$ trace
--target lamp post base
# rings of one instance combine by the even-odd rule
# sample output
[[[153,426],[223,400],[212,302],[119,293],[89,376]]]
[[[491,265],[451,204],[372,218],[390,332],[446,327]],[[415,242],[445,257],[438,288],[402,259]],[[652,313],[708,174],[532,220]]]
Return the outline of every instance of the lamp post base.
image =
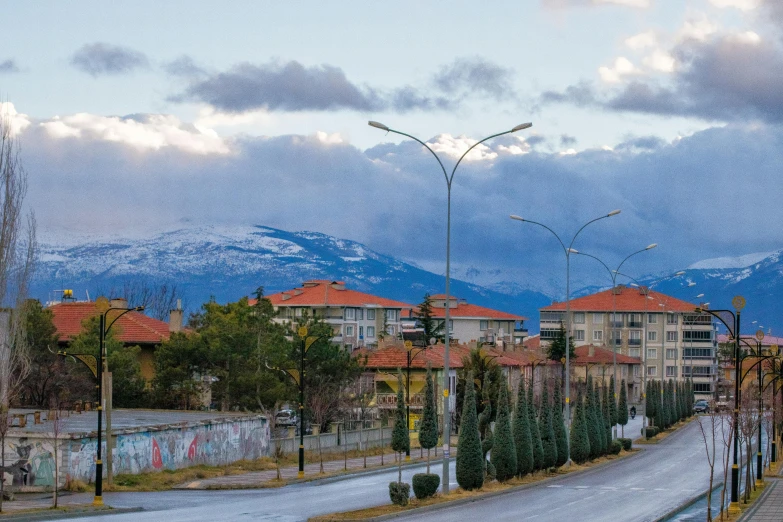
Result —
[[[300,478],[304,478],[305,474],[304,475],[304,471],[298,471],[297,477]]]
[[[104,506],[104,503],[102,499],[102,496],[95,496],[93,502],[93,506],[100,507]]]
[[[756,478],[755,483],[756,488],[759,488],[764,486],[764,481],[761,479],[757,479]]]
[[[728,513],[732,515],[741,513],[741,509],[739,505],[739,502],[730,502],[728,509]]]

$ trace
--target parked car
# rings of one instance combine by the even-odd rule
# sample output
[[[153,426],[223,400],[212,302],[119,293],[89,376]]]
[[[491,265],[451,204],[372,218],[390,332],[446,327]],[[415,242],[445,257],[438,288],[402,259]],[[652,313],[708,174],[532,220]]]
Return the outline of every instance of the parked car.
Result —
[[[709,413],[709,405],[708,401],[704,399],[700,399],[695,402],[693,408],[693,413]]]
[[[293,427],[298,426],[298,416],[294,410],[280,410],[275,416],[275,425],[278,427]]]

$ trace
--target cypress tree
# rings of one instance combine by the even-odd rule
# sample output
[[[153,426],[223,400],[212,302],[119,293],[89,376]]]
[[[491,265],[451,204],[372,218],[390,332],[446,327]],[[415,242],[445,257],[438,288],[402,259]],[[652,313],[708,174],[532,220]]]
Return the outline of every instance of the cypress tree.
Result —
[[[548,388],[545,383],[541,400],[541,415],[539,420],[543,453],[543,469],[547,469],[555,467],[557,463],[557,447],[552,420],[553,416],[552,407],[549,401],[549,397]]]
[[[527,391],[528,393],[528,412],[529,424],[533,454],[534,470],[538,470],[543,469],[543,459],[544,461],[543,448],[539,427],[537,420],[537,415],[534,403],[533,385],[532,382]]]
[[[402,454],[408,451],[410,447],[409,431],[406,421],[406,412],[403,391],[402,371],[398,369],[398,379],[397,402],[395,416],[395,421],[392,433],[391,448],[399,454],[398,483],[401,483]]]
[[[595,414],[595,410],[592,375],[588,375],[585,393],[585,416],[587,424],[588,436],[590,444],[590,458],[593,459],[601,455],[602,447],[599,427],[597,418]]]
[[[434,395],[434,389],[431,368],[428,364],[427,371],[425,389],[424,406],[421,423],[419,429],[419,441],[422,448],[427,449],[427,474],[430,474],[430,450],[438,444],[438,425],[436,415],[436,407]]]
[[[695,402],[695,396],[693,390],[693,384],[691,378],[688,378],[687,383],[687,416],[690,417],[693,415],[693,405]]]
[[[669,391],[670,415],[670,425],[674,425],[678,419],[676,403],[676,399],[675,388],[673,379],[669,379],[668,384]]]
[[[607,440],[605,428],[605,423],[603,415],[602,405],[600,399],[600,394],[597,381],[594,381],[593,396],[597,424],[601,445],[601,453],[602,455],[607,453],[611,439]]]
[[[516,449],[512,435],[511,424],[509,416],[507,387],[505,383],[501,383],[498,400],[498,404],[499,410],[496,417],[495,426],[494,442],[491,454],[491,461],[495,469],[495,476],[499,482],[504,482],[516,475],[517,469],[517,462]]]
[[[648,418],[648,425],[658,425],[658,418],[655,396],[656,398],[655,381],[651,381],[647,384],[647,388],[645,391],[645,407],[646,409],[645,414]]]
[[[484,480],[484,467],[477,418],[475,394],[473,383],[473,373],[468,371],[463,402],[462,421],[460,427],[458,442],[458,451],[456,459],[456,478],[459,486],[466,490],[476,489],[482,487]]]
[[[581,386],[578,386],[577,397],[576,396],[574,420],[571,424],[570,441],[571,458],[578,464],[586,462],[590,457],[591,451],[585,412],[585,407],[581,390]]]
[[[661,424],[661,429],[666,429],[668,426],[668,402],[666,399],[666,385],[665,380],[661,379],[657,384],[659,391],[659,402],[658,407],[660,408]]]
[[[491,479],[495,479],[495,472],[494,465],[487,459],[487,455],[492,449],[494,442],[493,433],[491,428],[490,421],[493,412],[491,404],[490,390],[493,388],[489,385],[489,381],[485,381],[482,393],[482,403],[484,407],[482,411],[478,416],[478,425],[481,442],[483,461],[485,472],[485,476]]]
[[[618,409],[618,422],[621,426],[622,435],[624,438],[624,426],[627,425],[629,416],[627,398],[626,383],[625,379],[621,379],[621,386],[619,393],[620,397]]]
[[[604,427],[608,442],[608,446],[610,446],[613,438],[612,435],[612,429],[610,405],[610,401],[609,397],[611,392],[605,383],[602,388],[602,411],[604,423]]]
[[[614,375],[612,375],[610,379],[610,388],[609,392],[610,398],[610,420],[613,431],[618,423],[618,421],[618,393],[619,393],[616,389]]]
[[[524,378],[520,378],[517,399],[516,409],[514,417],[514,427],[513,431],[516,448],[517,460],[517,475],[521,477],[533,471],[533,453],[529,423],[529,417],[525,390],[524,385]]]
[[[553,405],[554,409],[553,426],[557,448],[557,466],[559,467],[567,463],[568,457],[568,436],[563,416],[563,407],[561,395],[561,383],[557,382],[555,387]]]

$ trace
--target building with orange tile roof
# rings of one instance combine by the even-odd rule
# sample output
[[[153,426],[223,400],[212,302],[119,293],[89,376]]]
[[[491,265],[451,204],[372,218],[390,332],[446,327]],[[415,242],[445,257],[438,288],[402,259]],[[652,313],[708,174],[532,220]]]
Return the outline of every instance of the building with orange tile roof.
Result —
[[[331,325],[334,330],[333,342],[351,350],[361,347],[377,345],[380,338],[397,336],[402,331],[401,320],[402,315],[413,307],[409,304],[349,289],[343,281],[317,280],[304,281],[301,287],[267,296],[277,313],[276,320],[280,322],[295,322],[305,316],[316,317]],[[250,305],[255,302],[251,298]]]
[[[524,327],[524,322],[527,318],[518,314],[512,314],[476,305],[470,304],[465,300],[450,295],[450,339],[454,339],[455,343],[463,343],[478,342],[502,347],[506,345],[521,344],[528,331]],[[443,293],[430,296],[433,317],[442,324],[445,320],[446,297]],[[410,309],[408,321],[415,321],[417,307]]]
[[[168,323],[147,316],[140,312],[133,311],[123,314],[111,328],[112,335],[126,346],[137,346],[141,347],[140,360],[142,374],[147,381],[154,377],[154,349],[169,338],[171,333],[180,330],[182,325],[182,310],[173,310]],[[100,297],[94,301],[66,301],[49,305],[48,309],[52,311],[52,320],[57,332],[59,344],[64,347],[68,346],[73,339],[83,331],[85,321],[100,314],[110,306],[123,308],[127,307],[127,301],[122,299],[110,300]],[[112,321],[121,311],[110,311],[107,316],[107,322]]]
[[[618,285],[614,288],[570,300],[571,322],[571,333],[576,346],[592,345],[616,349],[619,354],[643,360],[642,369],[648,379],[669,379],[682,380],[693,377],[695,394],[708,397],[714,392],[718,374],[716,354],[717,342],[712,316],[695,312],[697,305],[644,287],[629,287]],[[566,302],[559,302],[540,309],[541,345],[547,345],[556,337],[565,319]]]

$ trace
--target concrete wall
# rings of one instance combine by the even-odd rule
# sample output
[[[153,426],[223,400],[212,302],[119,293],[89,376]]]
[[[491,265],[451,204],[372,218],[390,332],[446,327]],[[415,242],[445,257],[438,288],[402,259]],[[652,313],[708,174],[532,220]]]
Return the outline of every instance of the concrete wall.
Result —
[[[269,424],[265,416],[254,416],[177,424],[155,427],[145,427],[114,432],[113,466],[114,474],[127,473],[131,474],[187,467],[198,464],[222,465],[245,459],[251,460],[270,455],[270,439]],[[37,491],[51,488],[54,484],[54,437],[50,434],[9,432],[4,449],[6,465],[3,469],[6,484],[18,491]],[[60,466],[58,481],[61,486],[69,480],[78,480],[88,483],[94,481],[97,440],[92,434],[64,434],[59,437],[58,456]],[[104,461],[106,444],[104,439],[103,443]]]
[[[382,445],[389,445],[391,441],[392,426],[383,428],[368,428],[362,431],[340,431],[338,444],[338,433],[325,433],[320,435],[321,451],[328,452],[363,449],[367,447],[376,447]],[[272,453],[279,445],[287,455],[298,451],[299,445],[299,436],[291,438],[272,439],[270,447]],[[304,440],[304,448],[308,451],[318,451],[318,435],[305,435]]]

